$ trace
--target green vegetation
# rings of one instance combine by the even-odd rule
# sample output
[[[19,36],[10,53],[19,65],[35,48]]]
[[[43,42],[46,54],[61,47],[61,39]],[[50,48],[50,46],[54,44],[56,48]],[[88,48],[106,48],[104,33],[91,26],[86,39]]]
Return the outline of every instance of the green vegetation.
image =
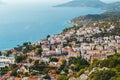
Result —
[[[119,80],[120,79],[119,75],[120,77],[120,54],[116,54],[114,55],[108,56],[108,58],[104,60],[100,60],[94,61],[95,62],[91,65],[94,69],[94,67],[100,67],[101,68],[106,67],[109,69],[107,70],[99,70],[94,72],[90,75],[88,80],[99,80],[97,79],[102,80]]]
[[[51,35],[47,35],[46,39],[47,37],[47,40],[50,36]]]
[[[51,79],[49,75],[48,74],[43,77],[43,78],[49,80]]]
[[[34,46],[32,46],[31,42],[26,42],[24,43],[22,44],[24,45],[18,45],[17,47],[13,48],[18,51],[23,51],[21,52],[25,53],[29,52],[34,49]]]
[[[70,31],[72,29],[74,29],[76,32],[79,28],[83,27],[83,24],[79,24],[78,26],[73,25],[75,26],[71,27],[70,27],[63,29],[63,33]]]
[[[35,54],[40,55],[41,57],[42,53],[42,48],[36,48],[35,50]]]
[[[37,71],[37,74],[46,74],[48,72],[49,68],[47,65],[47,63],[41,62],[40,63],[37,59],[34,63],[34,65],[30,67],[30,71],[32,72]]]
[[[83,16],[77,17],[70,21],[73,23],[81,25],[79,24],[86,24],[87,22],[88,25],[89,27],[90,25],[88,23],[90,23],[96,21],[102,20],[105,21],[103,20],[111,17],[119,17],[120,15],[120,11],[119,10],[117,11],[113,12],[115,11],[110,11],[100,14],[90,14]]]
[[[113,71],[111,70],[103,70],[101,71],[96,71],[94,72],[90,75],[88,80],[99,80],[97,79],[102,80],[109,80],[114,76],[117,74]]]
[[[85,59],[84,59],[80,57],[74,58],[76,57],[71,57],[69,60],[69,65],[71,65],[71,68],[72,70],[77,72],[81,70],[80,69],[84,68],[90,65],[89,64]],[[73,66],[72,67],[72,65],[73,65]]]
[[[18,66],[15,64],[10,64],[9,69],[11,71],[10,75],[13,76],[18,76],[17,73]]]
[[[68,65],[66,64],[66,60],[63,60],[62,62],[62,66],[61,64],[60,69],[59,67],[56,71],[57,74],[60,74],[62,70],[66,73],[67,73],[66,68],[68,69]]]
[[[24,55],[20,55],[20,56],[15,55],[15,62],[19,63],[25,60],[26,60],[27,56],[25,53]]]
[[[99,80],[97,79],[102,80],[118,80],[120,79],[119,75],[120,77],[120,54],[114,54],[116,55],[111,55],[106,58],[108,59],[102,60],[96,60],[92,63],[94,64],[89,64],[86,60],[80,57],[75,57],[77,58],[73,57],[69,58],[69,60],[68,61],[64,60],[63,59],[62,64],[59,68],[49,67],[48,64],[49,63],[41,62],[38,60],[37,60],[33,63],[35,64],[30,67],[30,72],[32,72],[28,75],[27,73],[19,73],[16,72],[17,68],[18,68],[16,64],[10,65],[9,69],[11,70],[11,75],[14,76],[20,76],[24,74],[24,75],[26,74],[26,76],[30,76],[30,75],[34,76],[36,75],[49,73],[47,72],[52,69],[56,70],[56,73],[61,75],[60,76],[57,80],[69,80],[67,79],[71,76],[79,77],[82,74],[87,70],[91,70],[96,67],[100,68],[98,70],[96,70],[89,75],[88,80]],[[9,68],[4,68],[6,69],[2,69],[1,74],[6,74],[6,73],[8,69]],[[68,70],[71,69],[74,73],[72,75],[68,76]],[[50,58],[52,59],[49,61],[55,62],[59,60],[56,58]],[[44,79],[50,79],[50,76],[45,74]],[[101,69],[101,68],[105,68],[104,67],[108,69]],[[63,72],[65,73],[60,73]],[[99,70],[100,69],[102,70]]]
[[[0,50],[0,56],[2,56],[2,52]]]
[[[113,36],[120,35],[120,25],[119,27],[120,23],[119,20],[120,22],[120,17],[111,17],[103,20],[101,20],[97,21],[92,24],[88,25],[90,26],[94,26],[93,27],[97,26],[101,28],[102,33],[98,33],[93,35],[92,37],[96,38],[101,37],[106,37]],[[111,27],[112,24],[114,27],[114,29],[112,29],[109,31],[107,31],[107,28]],[[97,25],[92,25],[95,23]],[[103,27],[103,25],[104,25],[104,26]]]
[[[50,62],[58,62],[58,59],[56,58],[50,58]]]
[[[115,68],[119,70],[119,69],[115,67],[118,67],[120,64],[120,54],[116,54],[114,55],[108,56],[108,59],[95,61],[94,60],[93,67],[102,67]]]
[[[66,75],[62,75],[56,80],[68,80],[68,77]]]
[[[8,67],[1,67],[0,70],[0,75],[3,75],[7,73],[8,71]]]
[[[6,51],[4,54],[6,57],[10,57],[8,56],[12,53],[11,50]]]

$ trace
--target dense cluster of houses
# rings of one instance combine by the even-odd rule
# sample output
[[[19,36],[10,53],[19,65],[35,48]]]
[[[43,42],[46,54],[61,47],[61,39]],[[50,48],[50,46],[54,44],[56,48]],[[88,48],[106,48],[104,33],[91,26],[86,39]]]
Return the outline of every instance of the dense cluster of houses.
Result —
[[[107,58],[108,55],[112,55],[116,53],[119,53],[120,51],[120,37],[119,35],[103,37],[99,37],[95,38],[94,35],[98,34],[103,33],[104,30],[102,28],[96,27],[81,27],[81,28],[76,31],[77,30],[71,29],[66,32],[67,33],[52,36],[47,39],[42,40],[37,42],[36,45],[37,45],[41,44],[42,46],[43,51],[42,54],[43,57],[58,56],[65,56],[66,58],[66,59],[70,57],[75,57],[80,56],[84,58],[89,61],[93,61],[95,59],[103,59]],[[116,27],[111,25],[111,27],[107,28],[106,29],[107,33],[108,32],[115,28]],[[72,39],[70,38],[72,37],[77,40],[73,40],[68,42],[67,38],[68,39]],[[66,46],[63,45],[67,44],[66,45]],[[68,45],[71,44],[71,46]]]
[[[10,66],[8,65],[10,64],[14,64],[15,62],[15,61],[14,57],[12,57],[0,56],[0,63],[1,63],[0,67]]]

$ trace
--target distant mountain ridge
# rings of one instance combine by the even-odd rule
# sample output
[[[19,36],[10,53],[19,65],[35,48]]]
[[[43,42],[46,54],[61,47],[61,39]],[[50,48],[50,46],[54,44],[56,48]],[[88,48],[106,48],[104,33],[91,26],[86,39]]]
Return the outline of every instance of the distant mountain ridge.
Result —
[[[106,5],[105,3],[99,0],[73,0],[69,2],[64,4],[58,5],[56,6],[59,7],[65,6],[68,7],[98,7],[98,8],[102,7]]]
[[[105,10],[114,11],[120,11],[120,1],[118,2],[116,2],[108,4],[105,8],[107,9]]]
[[[87,7],[100,8],[105,10],[114,11],[114,10],[119,11],[120,9],[120,2],[109,3],[109,4],[103,2],[99,0],[74,0],[70,1],[70,2],[58,5],[55,7]]]

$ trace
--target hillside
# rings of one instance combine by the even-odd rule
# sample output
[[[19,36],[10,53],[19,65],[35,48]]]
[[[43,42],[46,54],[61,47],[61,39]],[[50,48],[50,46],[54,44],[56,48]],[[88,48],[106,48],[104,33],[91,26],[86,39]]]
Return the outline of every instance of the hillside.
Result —
[[[118,77],[119,79],[120,73],[120,53],[120,16],[119,12],[116,12],[116,14],[113,14],[113,12],[109,13],[111,12],[98,15],[102,17],[103,18],[94,18],[94,16],[89,17],[88,19],[93,17],[93,19],[90,24],[83,26],[85,24],[83,24],[69,28],[64,29],[62,33],[55,35],[51,36],[49,35],[44,39],[32,44],[30,42],[26,42],[22,45],[18,45],[18,46],[11,50],[7,50],[2,52],[0,52],[1,55],[7,56],[1,59],[6,59],[13,60],[13,63],[9,63],[10,65],[1,68],[0,74],[3,76],[0,80],[6,80],[5,76],[11,75],[9,76],[17,78],[22,79],[27,77],[27,80],[31,79],[32,78],[44,79],[51,80],[98,80],[99,77],[99,80],[117,80]],[[9,56],[14,55],[13,58]],[[105,18],[105,14],[108,16]]]
[[[100,14],[90,14],[83,16],[77,17],[70,21],[70,23],[75,24],[73,25],[78,25],[82,23],[87,23],[85,24],[95,21],[105,19],[111,17],[119,16],[118,17],[120,16],[120,12],[118,11],[115,12],[107,12]]]
[[[114,55],[108,56],[107,59],[103,60],[95,60],[90,66],[80,70],[80,71],[74,74],[74,76],[73,76],[68,80],[99,80],[97,79],[102,80],[120,80],[120,73],[119,75],[120,71],[120,64],[119,66],[120,62],[120,54],[116,54]]]

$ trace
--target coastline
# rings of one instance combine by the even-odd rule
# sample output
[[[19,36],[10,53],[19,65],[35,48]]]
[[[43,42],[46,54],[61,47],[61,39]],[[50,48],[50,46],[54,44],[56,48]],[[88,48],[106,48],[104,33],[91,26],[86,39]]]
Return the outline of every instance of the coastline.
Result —
[[[30,42],[34,43],[38,41],[39,40],[43,39],[44,38],[48,35],[52,35],[61,33],[64,28],[72,27],[74,24],[74,23],[69,22],[76,17],[88,14],[99,14],[103,12],[104,11],[100,9],[100,10],[95,8],[91,8],[90,7],[91,11],[87,8],[83,9],[84,8],[75,8],[75,10],[72,9],[74,8],[66,8],[65,10],[67,9],[68,11],[63,13],[62,15],[66,16],[64,17],[58,16],[58,12],[56,12],[55,17],[59,20],[54,22],[52,21],[45,23],[43,23],[44,25],[34,24],[30,24],[38,27],[36,27],[37,31],[35,31],[40,33],[36,33],[34,34],[34,32],[32,30],[28,31],[30,30],[26,30],[24,31],[25,30],[21,29],[23,34],[18,36],[22,36],[24,35],[24,38],[19,37],[17,38],[16,36],[18,35],[14,33],[13,32],[11,37],[10,35],[11,40],[10,40],[6,38],[4,38],[6,39],[2,38],[3,40],[0,41],[1,42],[0,45],[3,45],[1,46],[0,47],[1,48],[0,51],[2,51],[6,49],[12,49],[18,45],[19,44],[21,45],[25,42]],[[17,25],[23,26],[27,26],[22,23],[21,23]],[[60,10],[60,11],[64,11],[64,9],[60,8],[56,11]],[[55,10],[55,12],[57,8],[55,8],[51,9],[50,7],[50,11],[51,10]],[[46,26],[45,29],[42,29],[42,26]],[[16,39],[14,41],[14,36],[15,34]],[[8,26],[14,26],[14,24],[11,25],[11,24]],[[23,33],[27,31],[28,32],[30,33],[26,33]],[[68,13],[70,13],[71,11],[72,13],[68,15]],[[76,13],[76,11],[78,11],[80,12]],[[31,33],[32,32],[33,34],[31,35],[32,34],[28,34]],[[34,39],[35,34],[36,36]],[[31,25],[30,28],[32,28]],[[38,29],[41,28],[41,30]],[[80,11],[78,10],[82,10]],[[42,24],[42,22],[40,23]],[[15,26],[17,26],[16,24]],[[19,34],[21,34],[20,32]],[[54,18],[53,19],[54,21]],[[29,37],[30,36],[32,37]]]
[[[101,33],[106,34],[106,29],[107,30],[107,34],[110,34],[109,32],[116,30],[117,26],[116,24],[120,23],[119,22],[119,18],[113,17],[115,18],[111,17],[103,20],[99,20],[98,23],[94,23],[88,26],[87,24],[84,28],[84,22],[82,26],[77,26],[78,24],[75,23],[69,20],[67,23],[75,26],[74,26],[70,28],[65,28],[62,33],[58,34],[54,34],[52,37],[51,35],[46,37],[47,38],[43,38],[36,42],[31,44],[32,43],[27,42],[22,45],[17,47],[13,50],[9,50],[11,51],[9,54],[9,51],[4,52],[4,54],[8,53],[8,55],[11,54],[15,55],[17,58],[13,57],[15,56],[12,57],[13,61],[13,63],[11,61],[10,64],[13,64],[15,63],[15,65],[21,63],[24,65],[22,67],[18,68],[15,70],[21,72],[21,68],[24,67],[27,62],[31,66],[27,65],[28,68],[33,67],[31,72],[29,69],[28,72],[32,75],[35,69],[36,70],[40,71],[45,72],[44,69],[40,70],[42,66],[36,66],[40,64],[45,62],[47,63],[43,65],[46,66],[43,68],[49,68],[45,74],[51,72],[51,67],[56,67],[58,68],[54,70],[58,70],[63,64],[66,66],[74,65],[72,64],[81,66],[84,65],[83,69],[90,66],[97,57],[98,60],[102,60],[107,59],[107,57],[111,55],[115,55],[117,51],[116,51],[111,47],[109,46],[113,45],[116,49],[118,47],[113,44],[116,44],[118,45],[120,42],[120,37],[119,35],[115,35],[114,37],[114,34],[110,36],[108,35],[107,37],[105,36],[101,37]],[[78,64],[71,63],[71,64],[68,63],[64,64],[63,61],[63,60],[67,61],[72,60],[72,58],[79,59],[75,61],[78,61]],[[62,74],[56,72],[52,72],[54,73],[49,74],[50,78],[53,78],[52,75],[56,74],[57,75],[62,76]],[[45,73],[38,73],[36,74],[38,78],[44,78],[46,77],[40,76],[44,74]],[[84,60],[87,62],[85,64],[81,64],[81,60]],[[80,71],[82,69],[79,67],[78,66],[76,72]],[[69,76],[71,72],[64,72],[69,74],[65,74],[65,76]],[[88,74],[92,72],[90,70],[86,75],[88,78],[89,76]],[[73,68],[72,70],[70,66],[68,69],[71,69],[71,71],[75,72]],[[59,64],[58,65],[54,65],[53,59],[54,60],[55,58],[55,64]],[[21,75],[17,72],[16,73],[17,75]],[[103,27],[104,25],[105,24],[108,26]],[[62,71],[65,67],[64,68],[59,71],[62,72]],[[57,79],[56,75],[54,78],[55,79]],[[6,55],[7,59],[9,56]],[[35,62],[33,61],[38,61],[37,63]],[[113,25],[110,24],[115,24],[115,26]],[[9,71],[5,72],[8,73],[9,73]],[[30,78],[31,78],[31,76],[27,77]],[[34,62],[33,64],[30,63]],[[15,76],[16,78],[16,75],[12,75]],[[115,22],[112,21],[115,20]],[[111,42],[108,41],[111,40]],[[81,78],[81,77],[82,76],[78,77]],[[117,40],[119,41],[114,41]],[[103,55],[100,54],[102,53]],[[81,80],[83,79],[78,79]],[[102,21],[102,25],[101,23]],[[104,28],[105,30],[103,30]],[[106,45],[107,43],[107,47]],[[11,60],[10,58],[9,60]],[[48,64],[47,62],[48,60]],[[37,65],[35,66],[33,65]],[[72,75],[74,75],[73,73]],[[100,26],[97,26],[98,25]],[[112,45],[109,45],[110,44]],[[93,55],[94,54],[96,55]],[[24,58],[21,58],[22,57]],[[41,62],[42,61],[44,62]],[[37,75],[38,74],[40,75]]]

